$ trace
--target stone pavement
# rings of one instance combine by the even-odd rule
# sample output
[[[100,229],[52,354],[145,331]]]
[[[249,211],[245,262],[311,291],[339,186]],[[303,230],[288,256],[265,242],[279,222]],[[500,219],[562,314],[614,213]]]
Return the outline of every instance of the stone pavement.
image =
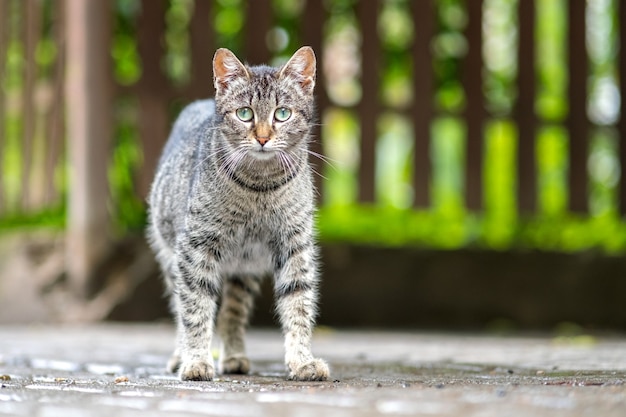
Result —
[[[331,363],[332,379],[326,382],[286,382],[282,359],[282,337],[277,330],[251,330],[247,346],[253,364],[250,376],[220,376],[213,382],[181,382],[163,370],[173,344],[173,327],[161,324],[100,324],[86,326],[0,326],[0,415],[39,417],[180,416],[401,416],[412,415],[435,416],[626,416],[626,338],[617,336],[533,337],[412,332],[348,331],[321,328],[315,333],[314,352]]]

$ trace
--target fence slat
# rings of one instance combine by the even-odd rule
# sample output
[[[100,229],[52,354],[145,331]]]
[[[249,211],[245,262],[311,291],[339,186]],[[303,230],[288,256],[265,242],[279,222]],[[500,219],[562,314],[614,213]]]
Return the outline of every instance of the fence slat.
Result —
[[[366,1],[361,0],[357,3],[356,10],[361,28],[362,41],[361,54],[361,77],[362,95],[361,100],[357,108],[360,126],[361,142],[360,147],[359,186],[358,198],[360,202],[365,203],[375,202],[375,154],[377,135],[377,122],[379,111],[379,63],[381,59],[381,49],[377,35],[378,19],[380,7],[378,0]]]
[[[412,2],[412,15],[415,32],[415,40],[412,47],[413,63],[414,102],[412,113],[415,140],[414,145],[413,172],[414,206],[419,207],[427,207],[430,202],[430,182],[432,167],[430,157],[431,125],[434,115],[433,101],[434,85],[434,78],[432,62],[431,42],[435,32],[435,5],[433,0]]]
[[[535,137],[537,122],[534,108],[535,100],[535,85],[536,81],[535,72],[535,22],[536,12],[534,0],[519,1],[518,8],[519,42],[518,51],[518,76],[517,85],[518,95],[514,115],[518,130],[517,163],[517,173],[518,183],[517,198],[518,212],[526,214],[531,214],[536,210],[537,178],[535,158]]]
[[[482,49],[483,40],[482,29],[482,20],[483,0],[473,0],[466,3],[468,18],[468,24],[465,33],[469,47],[468,53],[463,62],[461,75],[466,95],[466,107],[465,111],[466,125],[466,154],[465,181],[466,206],[471,210],[479,210],[482,206],[483,186],[482,188],[483,134],[485,115],[482,72],[483,68]]]
[[[10,2],[5,0],[0,0],[0,80],[5,80],[5,73],[6,59],[8,46],[10,21],[9,16]],[[3,88],[0,88],[0,173],[4,173],[4,153],[6,144],[5,135],[5,122],[6,108],[5,104],[6,96]],[[3,175],[0,179],[0,213],[3,213],[6,209],[6,203],[4,182],[2,181]]]
[[[316,54],[318,65],[316,77],[316,85],[315,89],[316,93],[319,120],[322,120],[324,112],[329,105],[329,101],[326,91],[324,75],[319,64],[322,60],[322,54],[323,32],[324,25],[319,23],[327,20],[327,14],[322,1],[306,1],[302,29],[302,37],[303,45],[307,45],[312,47]],[[323,184],[322,177],[324,169],[323,161],[311,155],[310,160],[313,165],[315,170],[320,175],[315,175],[315,184],[319,195],[323,195]],[[313,132],[314,140],[311,145],[311,150],[320,155],[324,154],[321,131],[321,122],[314,127]]]
[[[626,215],[626,2],[618,1],[619,25],[619,42],[620,46],[619,55],[619,84],[621,101],[620,112],[620,118],[618,122],[619,140],[619,155],[621,171],[621,176],[619,186],[619,211],[622,216]]]
[[[33,209],[32,182],[34,148],[33,144],[36,125],[36,115],[34,97],[36,72],[35,49],[39,39],[40,27],[40,14],[38,2],[34,0],[26,0],[20,3],[22,7],[21,13],[22,19],[22,33],[24,56],[22,98],[22,105],[21,112],[23,119],[21,137],[22,164],[21,169],[21,207],[24,211]]]
[[[64,77],[65,63],[64,14],[65,0],[55,0],[56,7],[53,11],[54,17],[52,35],[57,46],[57,55],[52,77],[52,103],[47,110],[45,131],[46,131],[44,146],[46,150],[45,154],[44,203],[49,207],[58,203],[59,193],[56,188],[55,179],[55,174],[56,168],[60,160],[64,146],[64,110],[65,106],[64,89]]]
[[[568,45],[568,69],[569,73],[568,92],[569,111],[566,124],[569,132],[569,169],[568,173],[569,207],[570,211],[583,213],[588,211],[587,159],[588,155],[588,121],[586,109],[587,95],[588,60],[585,41],[586,15],[586,0],[569,0],[568,5],[568,33],[567,37]]]
[[[272,5],[270,0],[255,0],[247,2],[247,8],[245,38],[245,61],[252,65],[267,64],[271,57],[270,53],[266,44],[266,36],[272,25]]]
[[[212,57],[215,49],[213,27],[210,21],[212,10],[212,2],[208,0],[195,0],[194,5],[194,11],[191,18],[189,31],[190,31],[191,76],[191,80],[186,90],[186,100],[191,101],[197,99],[209,97],[214,94],[212,79]]]
[[[161,62],[165,53],[163,42],[156,42],[155,39],[164,39],[166,27],[165,20],[166,0],[142,0],[142,13],[138,20],[138,49],[144,68],[151,68],[151,71],[144,71],[137,85],[137,93],[139,105],[139,115],[138,128],[144,156],[144,163],[138,175],[137,188],[139,195],[142,200],[147,196],[156,168],[159,156],[167,139],[169,124],[167,109],[167,99],[170,95],[168,89],[169,83],[162,70]]]
[[[68,158],[71,169],[69,189],[66,260],[69,282],[76,295],[83,298],[88,294],[91,275],[109,247],[110,220],[108,206],[109,187],[107,173],[112,132],[112,87],[110,54],[102,51],[110,51],[111,35],[111,2],[67,0],[66,17],[67,60],[66,87],[67,112]]]

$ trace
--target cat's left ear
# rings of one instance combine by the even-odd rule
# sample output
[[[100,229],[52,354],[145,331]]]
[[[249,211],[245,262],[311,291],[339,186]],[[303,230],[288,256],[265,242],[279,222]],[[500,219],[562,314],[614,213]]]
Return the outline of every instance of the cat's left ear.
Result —
[[[290,77],[297,81],[305,92],[312,94],[314,88],[316,75],[316,59],[312,47],[305,46],[300,48],[281,69],[279,76],[281,78],[286,77]]]
[[[225,48],[220,48],[215,53],[213,61],[214,85],[217,94],[228,87],[230,83],[238,78],[249,78],[249,74],[246,68],[232,52]]]

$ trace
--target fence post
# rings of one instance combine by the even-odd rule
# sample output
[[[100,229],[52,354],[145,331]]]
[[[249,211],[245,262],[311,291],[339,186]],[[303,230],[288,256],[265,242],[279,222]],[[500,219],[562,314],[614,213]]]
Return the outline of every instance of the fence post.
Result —
[[[212,79],[212,58],[215,51],[215,33],[211,20],[213,4],[207,0],[196,0],[194,3],[194,11],[189,25],[191,69],[191,80],[186,89],[186,99],[190,100],[197,99],[205,99],[214,95],[214,89]]]
[[[45,120],[45,145],[44,190],[43,204],[49,207],[59,203],[61,196],[55,181],[55,171],[61,160],[65,146],[65,126],[64,119],[65,97],[64,93],[65,85],[65,62],[66,58],[65,25],[65,6],[66,0],[56,0],[53,15],[52,37],[57,46],[57,54],[53,68],[52,99],[52,103],[46,111]]]
[[[91,274],[107,248],[110,222],[107,206],[109,193],[107,178],[107,170],[110,140],[112,135],[110,62],[109,58],[111,25],[111,2],[84,0],[66,0],[66,13],[67,64],[66,69],[66,107],[69,168],[69,180],[66,259],[66,265],[71,288],[77,296],[83,297],[87,295]]]
[[[568,174],[569,208],[571,212],[584,213],[588,212],[588,179],[587,170],[588,148],[588,122],[586,105],[587,96],[588,58],[586,47],[586,2],[582,0],[570,0],[568,4],[568,70],[569,74],[568,89],[568,95],[569,111],[566,123],[569,137],[569,169]]]
[[[515,120],[518,127],[517,167],[518,189],[517,193],[519,214],[533,214],[536,210],[537,182],[535,155],[536,151],[535,138],[537,120],[535,114],[535,85],[536,81],[535,72],[535,23],[536,13],[534,1],[520,1],[518,5],[518,24],[519,36],[518,59],[518,96],[514,113]]]
[[[10,5],[8,1],[0,0],[0,80],[4,80],[5,72],[6,58],[9,39],[9,26],[10,22],[9,15]],[[4,89],[0,88],[0,172],[3,172],[4,162],[5,132],[5,113],[6,109],[5,104],[5,96]],[[0,213],[6,210],[5,203],[5,192],[3,182],[0,180]]]
[[[380,108],[379,95],[379,77],[380,73],[379,64],[382,58],[377,29],[380,10],[380,4],[379,0],[371,1],[360,0],[356,6],[356,13],[359,21],[362,38],[361,55],[361,83],[363,95],[357,108],[359,120],[361,141],[360,146],[359,186],[358,198],[360,203],[372,203],[376,200],[375,177],[375,153],[378,129],[377,125]]]
[[[623,1],[618,3],[619,31],[619,84],[621,101],[620,112],[620,118],[618,122],[619,142],[619,155],[621,171],[621,175],[619,187],[619,212],[622,216],[626,215],[626,5]]]
[[[139,175],[137,187],[140,198],[145,199],[149,192],[150,187],[162,149],[167,139],[169,124],[167,109],[168,91],[168,82],[167,78],[161,69],[161,63],[166,51],[162,40],[165,36],[166,26],[165,17],[167,5],[165,0],[141,0],[142,12],[138,21],[137,34],[138,49],[144,68],[150,68],[150,71],[144,71],[137,85],[138,111],[138,128],[143,152],[144,162]]]
[[[430,184],[432,165],[430,160],[431,126],[434,116],[433,96],[434,92],[434,74],[432,62],[431,42],[435,34],[435,24],[436,12],[434,0],[414,1],[411,6],[415,30],[415,39],[412,48],[413,61],[414,105],[411,114],[413,121],[415,139],[413,165],[414,206],[422,208],[430,206]]]
[[[483,162],[484,142],[483,137],[486,112],[484,105],[482,72],[483,68],[482,49],[483,44],[482,25],[483,0],[467,1],[468,24],[466,34],[469,46],[468,53],[463,62],[462,79],[466,96],[466,105],[465,114],[467,130],[465,180],[466,205],[469,210],[480,210],[483,206]]]
[[[326,92],[325,78],[323,68],[319,63],[323,61],[323,53],[322,49],[323,39],[324,23],[327,19],[327,14],[323,2],[317,1],[307,1],[306,3],[301,34],[304,45],[312,46],[317,56],[317,60],[318,64],[315,87],[317,100],[318,116],[320,123],[313,128],[313,140],[311,144],[311,150],[316,153],[323,155],[324,151],[321,125],[322,127],[324,113],[329,106],[329,99]],[[323,183],[324,166],[323,161],[319,158],[311,156],[310,161],[319,175],[314,176],[315,186],[322,201],[324,196]]]
[[[24,40],[23,44],[25,59],[22,75],[23,79],[21,108],[23,120],[28,121],[22,126],[21,139],[22,164],[21,171],[21,208],[29,211],[33,209],[33,199],[31,185],[35,130],[36,122],[36,116],[34,97],[36,78],[36,72],[35,51],[40,31],[40,13],[38,1],[28,0],[20,3],[22,20],[21,25],[21,34]]]
[[[246,25],[248,26],[245,35],[245,40],[243,60],[252,65],[268,64],[271,56],[266,43],[266,36],[272,25],[272,9],[271,2],[267,0],[248,1],[246,12]]]

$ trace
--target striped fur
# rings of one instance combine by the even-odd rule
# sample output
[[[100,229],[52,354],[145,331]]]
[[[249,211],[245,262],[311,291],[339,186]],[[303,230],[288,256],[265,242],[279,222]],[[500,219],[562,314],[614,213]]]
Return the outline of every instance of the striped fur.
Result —
[[[182,380],[211,380],[215,373],[210,347],[215,325],[223,345],[219,368],[225,373],[248,373],[251,367],[245,352],[244,333],[262,277],[269,275],[274,277],[276,306],[285,337],[285,360],[291,380],[322,380],[328,378],[329,372],[327,364],[311,355],[310,342],[317,310],[318,287],[317,250],[314,240],[314,192],[311,169],[308,163],[308,145],[314,114],[313,88],[315,77],[315,58],[312,50],[306,46],[297,51],[287,64],[280,68],[244,66],[229,50],[221,49],[216,52],[213,63],[216,99],[194,102],[184,109],[175,124],[160,161],[149,199],[149,240],[162,269],[171,297],[171,307],[177,323],[177,348],[168,365],[169,369],[178,372]],[[237,109],[250,108],[255,116],[249,120],[239,117]],[[290,109],[290,117],[284,121],[285,110],[277,109]]]

